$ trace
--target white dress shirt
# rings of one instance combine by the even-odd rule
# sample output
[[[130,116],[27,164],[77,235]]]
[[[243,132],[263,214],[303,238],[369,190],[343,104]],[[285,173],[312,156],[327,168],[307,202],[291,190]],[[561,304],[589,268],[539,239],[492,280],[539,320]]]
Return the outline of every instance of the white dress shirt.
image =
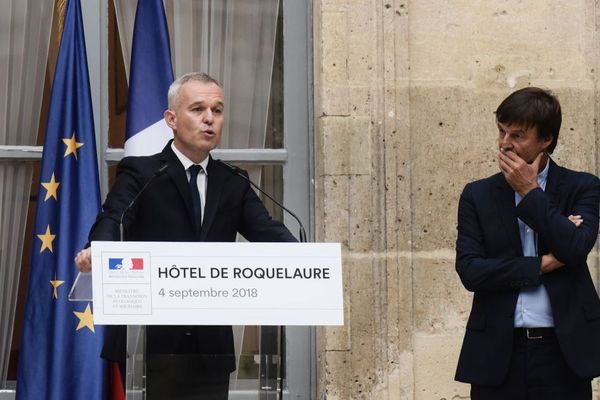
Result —
[[[190,177],[190,173],[189,168],[193,165],[200,165],[202,169],[197,176],[197,184],[200,196],[201,204],[201,220],[203,220],[204,214],[206,196],[207,178],[207,168],[209,157],[207,156],[203,161],[198,164],[196,164],[193,162],[175,147],[174,143],[171,143],[171,147],[173,151],[185,169],[187,178],[189,183]]]

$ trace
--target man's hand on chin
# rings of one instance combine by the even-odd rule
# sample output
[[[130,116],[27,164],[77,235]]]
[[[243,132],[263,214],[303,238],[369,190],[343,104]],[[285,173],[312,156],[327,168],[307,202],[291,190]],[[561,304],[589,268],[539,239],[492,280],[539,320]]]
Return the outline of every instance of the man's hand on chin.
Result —
[[[537,177],[541,163],[544,157],[544,153],[540,152],[533,162],[529,164],[512,150],[505,151],[501,150],[498,154],[498,159],[500,170],[513,190],[524,197],[532,190],[538,187]]]

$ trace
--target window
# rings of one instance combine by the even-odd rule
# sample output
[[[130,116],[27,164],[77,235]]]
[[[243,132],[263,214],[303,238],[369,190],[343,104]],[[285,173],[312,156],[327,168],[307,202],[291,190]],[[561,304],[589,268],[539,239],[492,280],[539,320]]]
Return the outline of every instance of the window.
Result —
[[[309,0],[164,0],[170,29],[175,76],[190,70],[204,70],[222,82],[228,99],[228,120],[220,149],[215,151],[215,156],[232,162],[249,170],[253,179],[299,215],[309,231],[312,224],[312,203],[310,151],[311,103],[310,4]],[[40,115],[39,132],[43,133],[51,78],[58,45],[57,25],[50,17],[50,6],[33,1],[11,0],[15,8],[22,4],[23,12],[3,16],[5,26],[11,26],[10,53],[5,65],[0,63],[0,88],[13,95],[0,119],[4,124],[0,130],[0,248],[0,280],[9,289],[0,291],[0,376],[3,388],[13,386],[3,380],[14,381],[20,334],[19,307],[15,307],[16,301],[25,297],[28,261],[33,233],[27,228],[33,222],[38,179],[34,172],[41,156],[38,122],[32,115]],[[126,115],[128,62],[135,5],[111,0],[82,2],[103,195],[107,192],[114,173],[114,166],[122,156]],[[231,398],[272,398],[280,378],[284,377],[283,396],[306,398],[313,396],[313,330],[305,327],[272,328],[247,327],[238,329],[240,353],[237,386],[232,388]],[[274,217],[283,219],[294,234],[298,231],[297,224],[265,200]],[[22,18],[27,35],[17,30],[18,18]],[[17,108],[16,95],[31,103]],[[22,296],[18,292],[19,269],[21,265]],[[252,43],[241,43],[244,38],[253,39]]]

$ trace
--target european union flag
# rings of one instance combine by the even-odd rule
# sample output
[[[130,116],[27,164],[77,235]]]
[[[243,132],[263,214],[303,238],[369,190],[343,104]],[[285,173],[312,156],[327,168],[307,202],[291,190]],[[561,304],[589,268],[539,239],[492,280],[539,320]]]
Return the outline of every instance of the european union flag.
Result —
[[[69,0],[65,14],[63,31],[53,83],[40,177],[40,188],[36,214],[33,250],[17,382],[17,399],[93,400],[106,398],[106,363],[99,357],[103,341],[103,329],[93,325],[92,304],[85,302],[68,302],[68,293],[77,274],[73,259],[76,252],[84,246],[89,228],[100,208],[100,198],[93,118],[83,27],[79,0]]]

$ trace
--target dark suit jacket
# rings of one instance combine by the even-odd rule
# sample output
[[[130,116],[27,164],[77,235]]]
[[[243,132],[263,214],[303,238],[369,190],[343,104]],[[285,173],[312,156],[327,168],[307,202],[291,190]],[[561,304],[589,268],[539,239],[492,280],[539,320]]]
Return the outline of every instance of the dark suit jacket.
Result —
[[[459,359],[456,380],[481,385],[499,385],[507,374],[512,352],[515,307],[520,289],[543,284],[549,294],[558,342],[569,367],[580,377],[592,377],[600,375],[600,301],[591,279],[586,260],[596,241],[598,230],[600,191],[600,180],[591,174],[572,171],[556,165],[551,159],[545,193],[540,187],[528,193],[516,208],[514,192],[501,173],[466,185],[459,201],[456,269],[466,289],[474,293],[473,302]],[[517,217],[538,233],[538,257],[523,257]],[[541,255],[550,253],[567,265],[547,274],[540,274]],[[584,223],[578,228],[566,218],[570,214],[582,216]]]
[[[260,200],[247,182],[220,163],[210,158],[207,168],[207,186],[205,210],[201,231],[197,234],[193,222],[194,214],[188,180],[183,166],[173,152],[169,143],[161,153],[144,157],[126,157],[119,163],[116,180],[89,235],[89,240],[119,240],[119,222],[122,212],[142,187],[162,165],[168,164],[167,170],[155,177],[124,218],[125,240],[138,241],[185,241],[234,242],[239,231],[248,241],[268,242],[288,242],[296,240],[283,224],[271,218]],[[231,371],[235,369],[233,338],[230,326],[179,326],[157,327],[148,328],[147,339],[147,352],[152,353],[177,354],[201,354],[205,359],[207,369]],[[108,360],[125,361],[126,334],[125,327],[108,327],[103,354]]]

